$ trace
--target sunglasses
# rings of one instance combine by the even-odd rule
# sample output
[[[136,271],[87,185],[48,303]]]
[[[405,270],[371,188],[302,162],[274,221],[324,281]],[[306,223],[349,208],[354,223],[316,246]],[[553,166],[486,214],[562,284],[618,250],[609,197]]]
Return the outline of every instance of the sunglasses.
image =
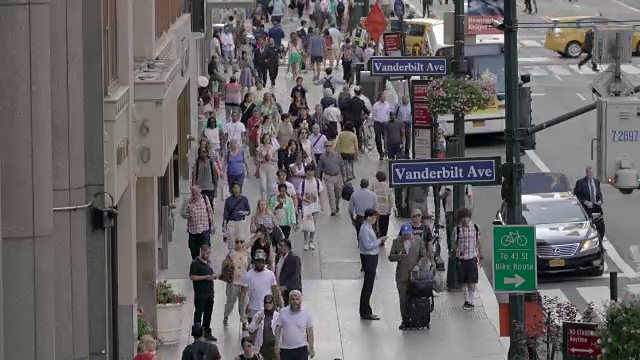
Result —
[[[242,244],[245,242],[242,240],[238,240],[234,242],[237,244]]]

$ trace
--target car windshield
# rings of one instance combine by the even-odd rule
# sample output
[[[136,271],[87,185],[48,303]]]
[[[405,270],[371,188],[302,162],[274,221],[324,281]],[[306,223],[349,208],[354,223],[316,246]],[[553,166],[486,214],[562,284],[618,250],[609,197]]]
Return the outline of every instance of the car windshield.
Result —
[[[527,224],[531,225],[552,224],[583,222],[588,221],[578,202],[571,200],[569,201],[560,201],[538,202],[527,203],[522,205],[523,209],[523,216]]]
[[[467,60],[471,77],[475,79],[480,79],[488,75],[496,78],[497,83],[496,86],[496,92],[502,95],[505,91],[505,76],[504,55],[500,54],[488,55],[467,57]]]

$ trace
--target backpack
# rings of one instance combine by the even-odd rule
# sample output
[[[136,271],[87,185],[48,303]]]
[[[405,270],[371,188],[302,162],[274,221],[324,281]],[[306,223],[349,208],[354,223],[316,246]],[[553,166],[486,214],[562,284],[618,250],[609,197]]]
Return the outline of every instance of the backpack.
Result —
[[[348,110],[350,106],[351,94],[342,92],[339,96],[338,101],[338,106],[342,113],[343,112]]]
[[[345,10],[345,8],[344,1],[339,1],[336,9],[338,14],[343,15]]]
[[[331,89],[335,94],[335,90],[332,81],[332,76],[328,76],[324,78],[323,83],[323,89]]]

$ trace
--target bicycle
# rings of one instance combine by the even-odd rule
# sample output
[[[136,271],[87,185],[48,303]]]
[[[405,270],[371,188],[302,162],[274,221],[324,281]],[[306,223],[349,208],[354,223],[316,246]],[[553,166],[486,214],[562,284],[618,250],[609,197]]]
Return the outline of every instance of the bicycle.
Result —
[[[367,116],[361,129],[361,138],[363,141],[363,147],[367,152],[371,152],[375,147],[375,133],[373,123]]]
[[[520,235],[518,231],[514,232],[510,232],[509,234],[502,236],[501,241],[501,245],[505,247],[509,247],[515,243],[519,246],[522,247],[526,246],[528,241],[526,237]]]

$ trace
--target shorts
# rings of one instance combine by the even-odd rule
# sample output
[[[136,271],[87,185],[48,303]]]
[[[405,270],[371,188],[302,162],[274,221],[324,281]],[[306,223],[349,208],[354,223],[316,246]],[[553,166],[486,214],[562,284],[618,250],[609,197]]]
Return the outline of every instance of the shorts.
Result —
[[[315,64],[320,63],[324,62],[323,61],[323,57],[321,56],[312,56],[311,59],[311,63]]]
[[[478,259],[474,257],[475,258],[465,260],[460,258],[458,270],[458,275],[459,283],[464,284],[477,284],[479,277],[478,263]]]

